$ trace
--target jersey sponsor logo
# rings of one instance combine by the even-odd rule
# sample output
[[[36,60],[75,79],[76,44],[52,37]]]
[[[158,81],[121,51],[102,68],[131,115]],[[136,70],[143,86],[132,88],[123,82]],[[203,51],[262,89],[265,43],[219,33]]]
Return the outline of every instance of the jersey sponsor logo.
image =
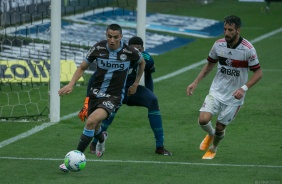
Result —
[[[130,51],[125,48],[123,50],[124,53],[132,54],[132,51]]]
[[[256,53],[255,55],[254,53],[250,58],[251,61],[255,60],[257,57]]]
[[[103,105],[107,107],[109,109],[114,109],[115,105],[109,101],[103,101]]]
[[[98,61],[98,66],[105,69],[111,68],[115,68],[120,70],[124,70],[125,68],[125,64],[121,62],[115,62],[107,60],[104,60],[102,59]]]
[[[97,46],[97,48],[96,46],[97,50],[106,50],[106,47]]]
[[[91,91],[94,92],[92,93],[98,97],[110,97],[111,95],[104,93],[101,92],[97,89],[92,89],[91,87]]]
[[[221,67],[220,72],[224,74],[230,75],[231,76],[235,76],[239,77],[240,75],[240,71],[238,70],[232,69],[228,69],[224,67]]]

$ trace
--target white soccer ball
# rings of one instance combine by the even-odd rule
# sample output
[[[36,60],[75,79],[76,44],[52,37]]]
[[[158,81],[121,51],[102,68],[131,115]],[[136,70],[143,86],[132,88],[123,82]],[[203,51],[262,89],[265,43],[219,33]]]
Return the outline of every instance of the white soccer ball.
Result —
[[[71,171],[76,172],[80,171],[84,169],[86,165],[86,159],[85,155],[81,152],[77,150],[73,150],[69,152],[68,152],[65,157],[64,159],[64,163],[68,170]]]

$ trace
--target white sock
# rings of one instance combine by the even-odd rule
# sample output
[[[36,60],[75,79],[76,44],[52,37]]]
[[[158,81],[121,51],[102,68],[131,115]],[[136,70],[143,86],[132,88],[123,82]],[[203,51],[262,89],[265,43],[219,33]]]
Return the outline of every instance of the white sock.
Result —
[[[210,120],[206,125],[200,125],[202,129],[208,133],[210,137],[211,135],[213,138],[215,131],[215,130],[212,126],[212,124]]]

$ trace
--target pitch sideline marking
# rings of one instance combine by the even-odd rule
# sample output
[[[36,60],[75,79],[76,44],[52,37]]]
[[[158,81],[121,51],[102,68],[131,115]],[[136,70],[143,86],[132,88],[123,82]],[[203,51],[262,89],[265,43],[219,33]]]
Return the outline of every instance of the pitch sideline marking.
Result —
[[[170,162],[152,161],[145,161],[127,160],[101,160],[87,159],[87,162],[102,162],[121,163],[134,163],[139,164],[137,163],[146,164],[162,164],[181,165],[185,165],[204,166],[217,166],[236,167],[249,167],[272,168],[282,168],[282,166],[276,165],[278,166],[272,165],[257,165],[249,164],[245,165],[239,164],[220,164],[206,163],[202,163],[184,162]],[[50,161],[60,161],[63,159],[49,158],[31,158],[13,157],[0,157],[0,159],[19,160],[31,160]]]
[[[19,140],[27,137],[42,130],[58,123],[54,123],[48,122],[47,123],[43,123],[42,125],[34,127],[35,128],[30,129],[30,130],[16,136],[1,142],[0,144],[0,148],[4,147],[5,146],[10,144]],[[61,120],[65,120],[73,117],[79,113],[77,112],[70,114],[65,116],[60,119]]]
[[[28,131],[11,138],[0,142],[0,148],[10,144],[19,140],[27,137],[42,130],[58,123],[60,122],[58,122],[54,123],[48,122],[38,126],[37,126]],[[176,71],[161,77],[155,79],[154,82],[158,82],[175,76],[192,69],[197,67],[205,63],[206,61],[206,59],[204,59],[204,60],[188,66]],[[280,32],[282,32],[282,27],[278,29],[263,35],[251,41],[250,42],[254,44],[255,43],[274,35]],[[77,115],[78,112],[76,112],[63,117],[59,119],[61,120],[65,120],[73,117]]]

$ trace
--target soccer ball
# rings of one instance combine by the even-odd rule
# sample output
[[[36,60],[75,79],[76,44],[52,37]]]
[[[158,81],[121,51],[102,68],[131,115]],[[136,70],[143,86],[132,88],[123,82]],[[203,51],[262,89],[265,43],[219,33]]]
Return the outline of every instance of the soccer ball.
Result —
[[[76,150],[71,150],[73,151],[68,152],[65,157],[64,159],[64,163],[68,170],[71,171],[76,172],[80,171],[84,169],[86,165],[86,158],[84,154],[80,151]]]

